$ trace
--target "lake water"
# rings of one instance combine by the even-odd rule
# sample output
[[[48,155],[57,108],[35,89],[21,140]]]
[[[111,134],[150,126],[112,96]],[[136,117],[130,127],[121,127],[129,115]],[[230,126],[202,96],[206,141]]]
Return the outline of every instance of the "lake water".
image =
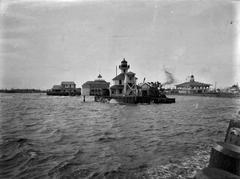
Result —
[[[0,94],[0,168],[0,178],[184,178],[194,175],[195,171],[207,165],[210,149],[216,142],[224,139],[229,120],[234,119],[237,112],[240,108],[240,99],[204,97],[174,96],[177,102],[173,104],[131,105],[124,105],[93,102],[89,97],[84,104],[81,97],[56,97],[43,94]]]

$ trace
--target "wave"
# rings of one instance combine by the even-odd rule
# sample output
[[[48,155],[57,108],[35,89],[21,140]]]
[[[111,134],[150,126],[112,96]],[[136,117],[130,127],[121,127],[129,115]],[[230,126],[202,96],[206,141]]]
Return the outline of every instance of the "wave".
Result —
[[[96,171],[92,172],[90,176],[89,177],[90,179],[99,178],[99,179],[102,178],[108,179],[117,178],[124,178],[129,179],[136,178],[143,179],[147,177],[148,179],[148,174],[147,176],[146,171],[148,167],[148,165],[146,164],[141,164],[139,165],[131,168],[127,168],[121,165],[114,168],[114,167],[108,169],[104,169],[101,171]]]
[[[39,96],[30,94],[26,96],[20,94],[13,97],[17,100],[0,98],[3,102],[0,106],[4,111],[1,115],[0,121],[2,125],[0,145],[0,169],[0,178],[95,178],[130,178],[153,177],[158,178],[169,175],[173,178],[182,175],[183,178],[199,167],[203,167],[210,151],[206,146],[211,146],[219,139],[224,137],[231,115],[237,112],[235,108],[239,108],[240,103],[236,103],[235,99],[225,99],[220,102],[218,98],[188,98],[179,98],[178,103],[171,105],[139,105],[135,106],[89,102],[83,103],[80,98],[59,97]],[[198,146],[199,143],[207,143],[205,147]],[[179,160],[169,161],[175,157]],[[193,104],[198,104],[197,110]]]
[[[116,138],[114,137],[101,137],[96,141],[103,142],[111,142],[116,140]]]

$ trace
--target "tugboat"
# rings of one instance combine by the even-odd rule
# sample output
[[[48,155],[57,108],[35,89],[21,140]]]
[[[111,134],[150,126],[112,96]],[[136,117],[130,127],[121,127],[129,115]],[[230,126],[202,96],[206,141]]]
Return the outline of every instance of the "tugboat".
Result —
[[[139,103],[158,103],[156,104],[163,103],[175,103],[175,98],[167,98],[163,92],[161,88],[161,84],[157,82],[153,83],[143,83],[138,85],[136,84],[137,80],[137,78],[133,72],[129,71],[128,71],[130,67],[124,57],[119,66],[121,73],[117,75],[113,79],[113,83],[115,84],[110,87],[110,96],[95,96],[95,101],[104,101],[113,99],[119,102],[120,103],[130,103],[134,104]]]

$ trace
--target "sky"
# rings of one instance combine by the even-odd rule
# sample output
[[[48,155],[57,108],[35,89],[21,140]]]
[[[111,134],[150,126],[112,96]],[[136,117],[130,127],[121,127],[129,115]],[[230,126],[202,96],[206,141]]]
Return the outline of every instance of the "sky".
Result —
[[[176,80],[173,85],[185,82],[192,73],[197,81],[208,83],[222,87],[226,87],[240,82],[240,64],[239,59],[240,39],[239,35],[240,29],[240,6],[237,1],[219,0],[131,0],[78,0],[0,0],[0,88],[26,88],[49,89],[55,84],[59,84],[63,81],[74,81],[79,88],[85,81],[95,80],[100,72],[106,81],[112,82],[116,74],[116,66],[120,65],[121,60],[125,58],[130,65],[130,71],[134,72],[138,78],[138,83],[142,82],[145,77],[147,81],[159,81],[163,83],[167,80],[164,70],[171,72]]]

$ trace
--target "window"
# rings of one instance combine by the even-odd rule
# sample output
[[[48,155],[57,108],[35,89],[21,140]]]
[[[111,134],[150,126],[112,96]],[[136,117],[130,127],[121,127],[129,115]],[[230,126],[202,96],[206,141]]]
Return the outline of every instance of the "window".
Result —
[[[122,89],[119,89],[119,94],[122,94]]]
[[[120,81],[119,79],[119,85],[123,84],[122,83],[121,79]]]
[[[129,77],[129,80],[132,80],[132,77]]]

